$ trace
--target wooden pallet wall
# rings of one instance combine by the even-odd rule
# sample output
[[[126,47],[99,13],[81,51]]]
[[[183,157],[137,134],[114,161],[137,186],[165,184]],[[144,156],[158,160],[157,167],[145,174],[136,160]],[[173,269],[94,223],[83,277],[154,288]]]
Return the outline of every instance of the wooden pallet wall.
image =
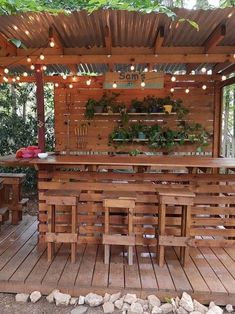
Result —
[[[119,116],[109,115],[111,116],[97,116],[91,120],[87,120],[84,115],[86,102],[89,98],[100,99],[104,91],[102,88],[79,88],[75,85],[72,89],[65,87],[60,87],[55,89],[55,127],[56,151],[78,152],[76,151],[91,152],[105,152],[116,151],[129,152],[134,149],[138,149],[142,151],[149,151],[148,145],[133,144],[123,145],[117,148],[108,145],[108,136],[118,124]],[[195,88],[190,90],[190,94],[186,94],[184,89],[178,89],[172,97],[176,99],[182,99],[185,107],[189,109],[189,113],[184,119],[189,122],[196,122],[202,124],[206,129],[212,135],[210,144],[205,149],[206,153],[211,154],[214,130],[213,131],[214,101],[214,88],[209,88],[205,91],[200,88]],[[124,102],[129,108],[131,100],[137,98],[142,100],[146,95],[153,95],[159,97],[164,97],[169,95],[169,89],[163,89],[159,90],[114,90],[120,94],[117,99],[118,102]],[[143,116],[139,115],[131,116],[130,122],[134,122],[141,121],[145,124],[150,125],[158,123],[162,126],[167,126],[171,128],[176,128],[178,120],[176,115],[160,114],[162,115],[149,115]],[[188,154],[195,154],[196,145],[187,144],[175,148],[173,151]],[[76,128],[85,123],[87,126],[87,133],[82,142],[78,140],[76,133]],[[107,91],[108,95],[113,91]]]

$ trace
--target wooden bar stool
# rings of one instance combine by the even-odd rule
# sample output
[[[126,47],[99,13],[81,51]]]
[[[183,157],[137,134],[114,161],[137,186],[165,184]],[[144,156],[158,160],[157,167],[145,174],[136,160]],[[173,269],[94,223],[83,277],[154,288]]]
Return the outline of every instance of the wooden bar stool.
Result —
[[[158,228],[158,254],[159,267],[164,265],[164,260],[165,246],[177,246],[181,247],[180,252],[180,260],[182,265],[186,264],[189,258],[189,242],[190,238],[191,216],[191,207],[194,203],[195,194],[190,191],[186,189],[176,188],[171,188],[167,189],[157,189],[159,203]],[[181,222],[181,236],[172,236],[166,235],[166,213],[168,205],[180,206],[182,207]]]
[[[103,204],[105,211],[105,234],[103,234],[103,244],[105,245],[104,254],[104,263],[109,265],[110,253],[110,245],[123,245],[128,246],[128,264],[133,266],[133,247],[135,244],[135,237],[133,227],[133,218],[135,205],[135,201],[133,198],[129,199],[126,197],[121,197],[117,198],[111,198],[103,200]],[[128,235],[114,234],[110,234],[110,208],[121,209],[127,209],[128,227]]]
[[[48,231],[46,234],[45,240],[47,244],[48,261],[51,262],[54,255],[55,243],[71,243],[71,262],[75,263],[76,258],[77,246],[78,235],[77,224],[77,210],[80,193],[81,192],[75,191],[48,190],[50,191],[45,192],[45,201],[48,206],[47,223],[48,227]],[[71,206],[71,233],[59,232],[55,232],[56,218],[56,206]]]

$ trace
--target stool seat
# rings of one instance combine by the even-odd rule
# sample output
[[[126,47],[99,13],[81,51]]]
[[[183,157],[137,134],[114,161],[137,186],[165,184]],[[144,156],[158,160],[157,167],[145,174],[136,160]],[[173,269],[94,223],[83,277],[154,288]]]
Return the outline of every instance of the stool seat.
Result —
[[[48,222],[48,232],[46,233],[45,240],[47,243],[48,261],[51,263],[54,252],[55,247],[55,243],[71,243],[71,262],[75,263],[76,258],[77,244],[78,237],[77,226],[77,207],[80,194],[80,191],[58,190],[49,190],[44,193],[44,198],[48,207],[47,224]],[[55,226],[56,206],[71,206],[71,232],[69,233],[55,232]]]
[[[195,194],[187,188],[171,188],[157,189],[159,205],[159,209],[158,216],[159,216],[158,223],[158,252],[159,266],[164,266],[164,258],[165,246],[177,246],[181,247],[180,254],[180,259],[182,264],[185,265],[189,258],[190,229],[191,223],[191,207],[194,203]],[[181,237],[166,235],[166,211],[168,205],[182,206],[181,223]]]

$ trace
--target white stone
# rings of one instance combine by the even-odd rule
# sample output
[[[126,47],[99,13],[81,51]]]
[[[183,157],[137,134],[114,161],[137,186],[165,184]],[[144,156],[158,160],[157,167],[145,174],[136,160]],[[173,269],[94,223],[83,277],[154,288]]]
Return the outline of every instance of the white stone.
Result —
[[[80,306],[75,308],[69,313],[74,314],[83,314],[87,312],[88,308],[89,307],[82,306]]]
[[[154,306],[152,310],[151,314],[161,314],[162,313],[162,309],[160,307],[156,306]]]
[[[85,297],[83,296],[79,296],[78,303],[78,305],[82,305],[85,304]]]
[[[188,311],[184,309],[184,308],[180,306],[177,310],[176,308],[176,313],[179,314],[188,314]]]
[[[223,308],[222,310],[219,306],[215,305],[213,306],[211,306],[208,311],[207,314],[222,314],[223,312]]]
[[[85,303],[87,304],[91,307],[95,307],[101,305],[103,302],[103,297],[99,295],[92,293],[90,293],[86,295],[85,299]]]
[[[125,311],[129,310],[130,308],[130,304],[126,303],[123,303],[123,305],[122,310]]]
[[[193,301],[190,295],[185,292],[183,292],[182,297],[179,303],[179,305],[187,311],[190,312],[194,311],[194,306]]]
[[[137,302],[133,302],[131,305],[130,310],[132,313],[138,313],[142,314],[143,312],[143,308],[141,304]]]
[[[49,303],[53,303],[54,301],[54,294],[60,291],[56,289],[52,291],[46,298],[46,299]]]
[[[146,300],[142,300],[144,299],[137,298],[137,301],[135,301],[139,303],[143,306],[142,307],[146,304],[148,304],[148,301]]]
[[[209,309],[212,307],[216,306],[216,305],[212,300],[209,304]]]
[[[112,303],[113,303],[119,299],[120,299],[121,295],[121,292],[117,292],[119,293],[112,294],[110,297],[109,301]]]
[[[72,297],[71,297],[70,301],[70,305],[77,305],[78,301],[78,298]]]
[[[177,295],[174,301],[175,301],[175,304],[178,309],[179,305],[180,299]]]
[[[18,293],[17,295],[16,293],[15,300],[16,302],[20,302],[24,303],[28,301],[29,297],[29,294],[22,293]]]
[[[167,314],[172,312],[173,310],[173,308],[172,304],[168,303],[164,303],[166,304],[162,304],[160,307],[160,309],[161,309],[163,314]]]
[[[110,296],[112,296],[108,293],[105,293],[103,300],[104,303],[109,301],[110,300]]]
[[[126,294],[125,299],[124,297],[124,302],[129,303],[127,304],[132,304],[132,303],[137,301],[137,299],[136,294]]]
[[[32,303],[37,303],[35,302],[39,301],[42,296],[42,294],[38,291],[33,291],[30,295],[30,299]]]
[[[60,292],[56,292],[55,294],[54,292],[54,297],[56,304],[56,306],[63,305],[68,305],[70,301],[71,297],[69,294],[65,294]]]
[[[150,310],[149,309],[149,307],[148,303],[146,303],[141,306],[143,306],[143,310],[146,311]]]
[[[234,311],[233,306],[231,304],[227,304],[226,307],[226,311],[230,313]]]
[[[158,297],[157,297],[154,295],[149,295],[147,298],[149,302],[150,308],[151,309],[156,306],[156,307],[160,307],[161,303],[161,302]]]
[[[104,313],[113,313],[114,311],[114,304],[112,302],[108,301],[109,302],[105,302],[103,305],[103,309]]]
[[[196,300],[193,300],[194,307],[194,311],[200,312],[200,313],[204,314],[208,311],[208,307],[207,307]]]
[[[201,312],[199,311],[192,311],[194,312],[190,312],[190,314],[201,314]]]
[[[121,310],[123,306],[124,297],[120,298],[120,299],[115,301],[114,304],[117,309]]]

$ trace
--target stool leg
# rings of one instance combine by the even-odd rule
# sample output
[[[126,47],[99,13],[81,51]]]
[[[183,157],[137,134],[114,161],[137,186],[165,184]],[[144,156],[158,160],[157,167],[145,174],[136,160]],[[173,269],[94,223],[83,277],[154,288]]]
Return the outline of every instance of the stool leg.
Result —
[[[166,205],[164,204],[159,204],[158,227],[159,225],[159,237],[165,235],[165,225],[166,209]],[[164,264],[164,259],[165,247],[163,245],[159,245],[158,243],[158,262],[160,267],[162,267]]]
[[[105,264],[109,264],[110,254],[110,245],[106,244],[105,243],[104,250],[104,262]],[[109,208],[106,207],[105,210],[105,234],[108,235],[109,233]]]
[[[48,208],[48,232],[53,233],[51,232],[55,232],[55,205],[49,205]],[[55,247],[55,243],[51,242],[48,242],[47,246],[47,250],[48,262],[51,262],[54,255]]]
[[[72,206],[72,214],[71,221],[72,219],[71,228],[71,232],[72,234],[76,234],[77,232],[76,228],[77,224],[77,206]],[[73,242],[72,244],[71,242],[71,262],[74,263],[75,263],[76,259],[77,247],[77,243]]]
[[[128,215],[128,233],[129,235],[133,235],[133,208],[129,208]],[[128,263],[129,265],[133,265],[133,246],[128,246]]]
[[[11,209],[12,219],[12,223],[13,225],[17,225],[19,221],[19,200],[20,202],[19,195],[19,185],[12,184],[12,198],[11,203],[12,211]]]
[[[183,226],[184,224],[183,236],[188,237],[190,236],[191,218],[191,206],[189,205],[186,206],[185,205],[183,210],[184,212],[183,218],[184,216]],[[189,259],[189,247],[187,246],[185,247],[183,247],[181,253],[181,257],[180,255],[182,265],[184,266],[188,263]]]

